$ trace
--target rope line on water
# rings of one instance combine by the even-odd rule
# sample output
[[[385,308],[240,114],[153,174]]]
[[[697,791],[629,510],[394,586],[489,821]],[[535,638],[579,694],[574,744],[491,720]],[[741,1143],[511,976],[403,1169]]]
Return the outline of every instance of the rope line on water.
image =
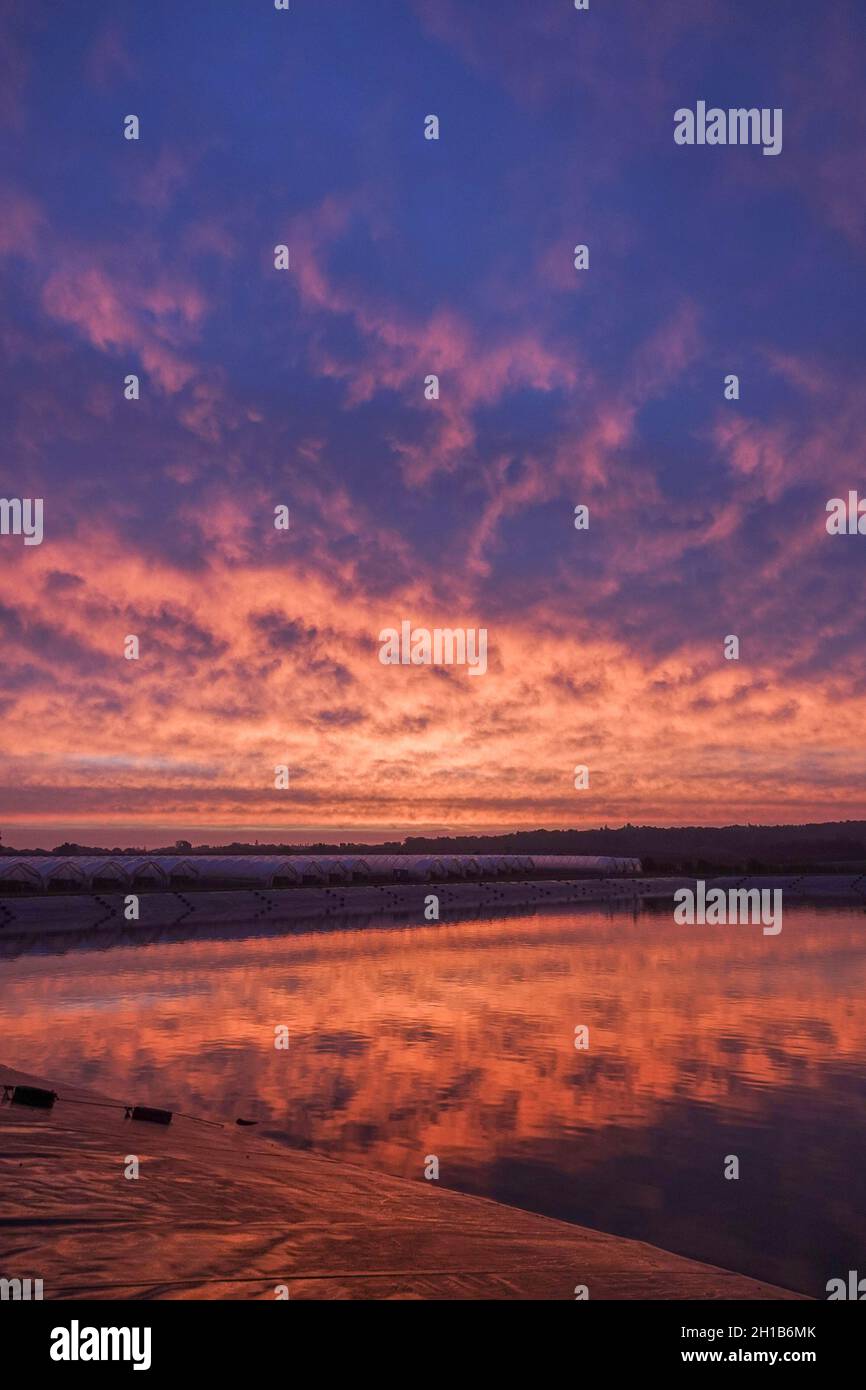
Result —
[[[225,1124],[189,1114],[120,1102],[99,1101],[65,1097],[54,1091],[12,1083],[3,1083],[2,1103],[19,1103],[40,1109],[51,1109],[56,1101],[67,1104],[119,1109],[125,1110],[125,1117],[168,1125],[175,1114],[179,1117],[213,1127],[223,1128]]]

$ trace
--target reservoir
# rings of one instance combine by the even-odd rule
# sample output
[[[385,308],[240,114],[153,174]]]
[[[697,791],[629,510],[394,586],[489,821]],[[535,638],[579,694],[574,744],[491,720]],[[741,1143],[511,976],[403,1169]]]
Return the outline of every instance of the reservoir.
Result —
[[[824,1299],[826,1282],[858,1267],[866,1241],[866,1194],[862,1150],[866,1071],[866,918],[862,909],[794,904],[776,938],[740,926],[676,926],[669,911],[571,907],[438,924],[402,926],[390,920],[363,928],[224,934],[215,939],[72,947],[34,940],[0,961],[0,1060],[11,1067],[119,1098],[221,1120],[253,1119],[261,1137],[423,1183],[428,1156],[438,1158],[440,1184],[654,1245]],[[738,1158],[739,1179],[724,1177],[730,1155]],[[588,1030],[589,1048],[575,1049],[577,1028]],[[288,1031],[288,1049],[273,1046],[279,1029]]]

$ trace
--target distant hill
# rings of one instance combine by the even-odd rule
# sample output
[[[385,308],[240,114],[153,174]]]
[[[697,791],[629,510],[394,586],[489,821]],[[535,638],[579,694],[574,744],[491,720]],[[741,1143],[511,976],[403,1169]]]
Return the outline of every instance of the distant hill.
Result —
[[[388,853],[503,853],[604,854],[641,857],[647,872],[693,872],[817,871],[866,872],[866,820],[795,825],[736,825],[720,827],[662,827],[630,825],[584,830],[531,830],[500,835],[412,836],[376,845],[346,842],[313,844],[243,843],[192,846],[186,840],[147,852],[155,854]],[[50,850],[1,848],[3,854],[123,855],[144,853],[143,849],[80,845],[69,841]]]

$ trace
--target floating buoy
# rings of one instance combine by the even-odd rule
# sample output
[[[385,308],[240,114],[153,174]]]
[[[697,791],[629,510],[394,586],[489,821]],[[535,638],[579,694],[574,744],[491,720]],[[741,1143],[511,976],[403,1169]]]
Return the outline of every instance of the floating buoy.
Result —
[[[4,1084],[4,1100],[11,1089],[11,1102],[26,1105],[37,1108],[48,1109],[52,1108],[57,1098],[57,1093],[46,1089],[17,1084],[13,1087]]]
[[[125,1118],[167,1126],[171,1124],[175,1112],[142,1105],[128,1105],[121,1102],[92,1100],[62,1097],[56,1092],[47,1089],[10,1083],[1,1083],[3,1088],[2,1103],[16,1103],[43,1109],[52,1109],[56,1100],[65,1104],[124,1110]],[[180,1117],[205,1125],[222,1128],[223,1123],[177,1112]],[[237,1124],[256,1125],[258,1121],[238,1119]]]
[[[173,1112],[144,1106],[126,1107],[126,1117],[138,1121],[144,1121],[167,1126],[171,1123]]]

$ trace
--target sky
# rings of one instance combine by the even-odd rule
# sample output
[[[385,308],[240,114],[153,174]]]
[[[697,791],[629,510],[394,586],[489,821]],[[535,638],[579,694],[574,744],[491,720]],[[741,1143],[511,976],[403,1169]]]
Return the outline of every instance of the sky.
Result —
[[[862,488],[866,279],[866,11],[860,2],[592,0],[587,12],[564,0],[293,0],[287,13],[266,0],[0,1],[0,402],[3,498],[44,499],[43,543],[0,534],[0,824],[4,844],[165,843],[167,838],[376,838],[383,834],[639,823],[800,822],[864,817],[864,536],[827,534],[827,501]],[[675,111],[697,105],[782,109],[783,147],[677,145]],[[380,632],[402,624],[487,630],[487,667],[381,664]],[[575,269],[574,246],[589,247],[589,268]],[[127,115],[139,117],[139,139],[123,138]],[[127,375],[139,376],[140,399],[125,399]],[[575,529],[575,506],[589,507],[589,529]],[[727,375],[739,376],[739,399],[725,399]],[[275,269],[275,246],[288,247],[289,269]],[[439,117],[439,140],[425,139],[427,116]],[[739,637],[739,660],[724,657],[727,636]],[[275,508],[289,507],[289,529],[275,528]],[[139,659],[124,657],[127,636],[139,637]]]

